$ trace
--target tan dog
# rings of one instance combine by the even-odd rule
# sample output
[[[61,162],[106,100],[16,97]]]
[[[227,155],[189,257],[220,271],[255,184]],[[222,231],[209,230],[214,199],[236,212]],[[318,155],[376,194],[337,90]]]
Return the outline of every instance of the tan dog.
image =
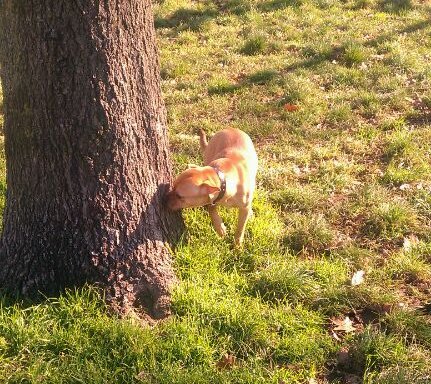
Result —
[[[217,211],[217,205],[223,205],[229,207],[235,207],[239,209],[238,222],[235,234],[235,245],[241,245],[243,241],[245,226],[251,212],[251,206],[255,185],[258,162],[257,155],[250,137],[239,129],[228,128],[218,132],[207,142],[205,132],[201,130],[200,135],[200,144],[205,166],[201,167],[193,165],[177,177],[174,183],[173,188],[167,195],[167,204],[170,209],[175,210],[191,207],[206,206],[208,210],[214,227],[217,233],[222,237],[226,235],[226,229]]]

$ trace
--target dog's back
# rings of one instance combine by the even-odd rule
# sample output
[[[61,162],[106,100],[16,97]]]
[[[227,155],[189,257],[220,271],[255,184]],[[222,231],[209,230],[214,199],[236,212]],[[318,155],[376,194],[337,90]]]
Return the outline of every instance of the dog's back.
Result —
[[[252,169],[257,168],[257,156],[252,142],[249,136],[244,132],[238,129],[232,128],[228,128],[216,133],[209,141],[204,150],[203,156],[205,165],[209,165],[212,161],[223,158],[228,158],[238,162],[239,158],[248,163],[248,167]]]

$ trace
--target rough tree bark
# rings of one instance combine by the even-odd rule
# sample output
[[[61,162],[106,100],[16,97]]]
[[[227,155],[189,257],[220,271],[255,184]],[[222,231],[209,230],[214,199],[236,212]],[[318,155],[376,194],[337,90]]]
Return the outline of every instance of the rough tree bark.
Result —
[[[165,316],[169,311],[169,289],[174,278],[169,252],[165,244],[176,237],[182,226],[180,217],[166,211],[163,202],[165,190],[172,178],[166,130],[166,117],[160,89],[159,66],[150,0],[2,0],[0,4],[0,54],[5,116],[5,145],[7,169],[7,193],[0,253],[0,288],[28,296],[41,292],[53,295],[66,287],[79,285],[85,282],[96,283],[105,289],[107,299],[121,311],[143,304],[154,318]]]

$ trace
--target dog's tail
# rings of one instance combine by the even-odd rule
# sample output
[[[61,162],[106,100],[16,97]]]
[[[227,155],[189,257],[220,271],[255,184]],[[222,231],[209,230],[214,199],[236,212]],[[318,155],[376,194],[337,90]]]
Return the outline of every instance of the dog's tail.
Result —
[[[202,129],[199,130],[200,142],[200,148],[203,155],[204,153],[204,152],[208,144],[208,143],[205,131]]]

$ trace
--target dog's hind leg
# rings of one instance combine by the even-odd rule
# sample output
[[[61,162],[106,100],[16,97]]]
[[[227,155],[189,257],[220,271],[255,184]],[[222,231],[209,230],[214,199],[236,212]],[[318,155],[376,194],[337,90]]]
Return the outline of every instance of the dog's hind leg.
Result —
[[[208,143],[205,131],[202,129],[201,128],[199,132],[200,140],[200,147],[202,155],[203,155],[208,144]]]

